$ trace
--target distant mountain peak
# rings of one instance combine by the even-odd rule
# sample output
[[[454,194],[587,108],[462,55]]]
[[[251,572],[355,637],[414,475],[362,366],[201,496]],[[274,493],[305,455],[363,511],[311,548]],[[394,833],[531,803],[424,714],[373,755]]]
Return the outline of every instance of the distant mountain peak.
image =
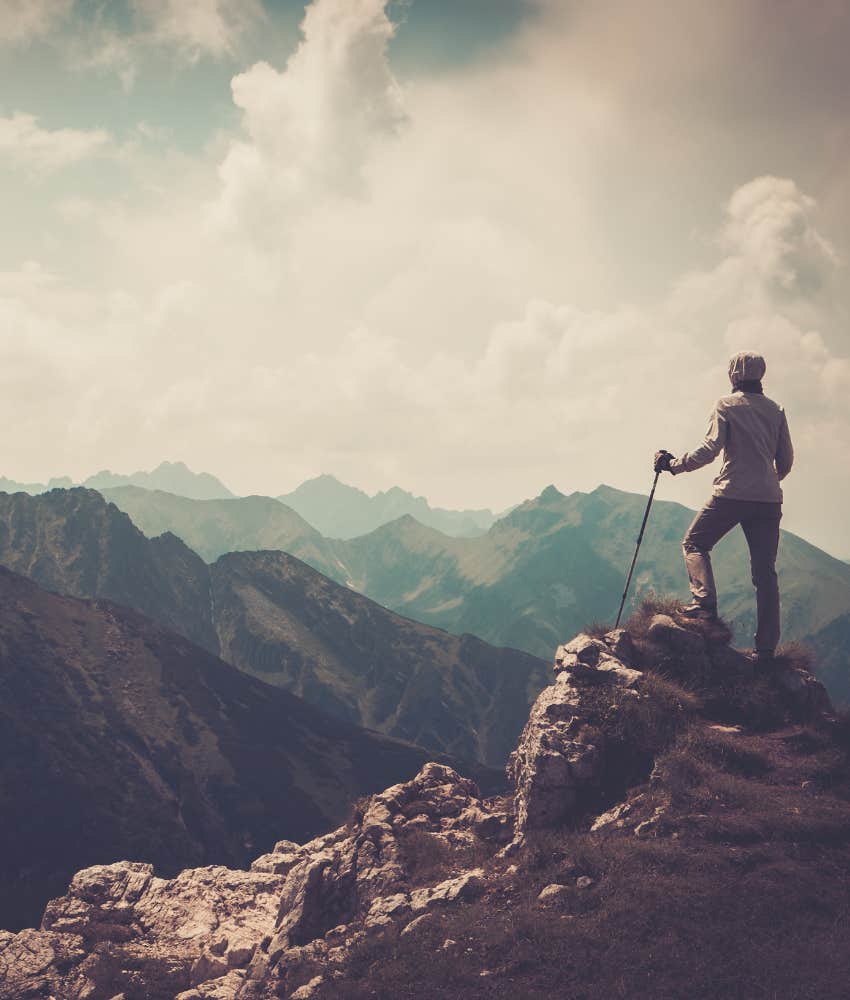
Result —
[[[558,490],[554,485],[550,484],[539,495],[538,499],[544,501],[551,501],[565,498],[565,494]]]
[[[453,537],[474,537],[486,533],[497,518],[491,510],[450,510],[432,507],[426,499],[396,485],[371,495],[360,489],[346,484],[331,475],[325,473],[303,483],[289,493],[276,498],[293,509],[327,538],[349,539],[370,534],[383,525],[396,521],[402,514],[410,514],[421,524]]]

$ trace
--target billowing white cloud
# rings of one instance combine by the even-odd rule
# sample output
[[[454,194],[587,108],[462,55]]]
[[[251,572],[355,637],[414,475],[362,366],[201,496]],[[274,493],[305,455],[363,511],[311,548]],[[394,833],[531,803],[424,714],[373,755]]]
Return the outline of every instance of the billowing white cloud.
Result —
[[[84,130],[68,128],[46,129],[41,127],[36,116],[18,111],[8,117],[0,118],[0,163],[23,166],[42,173],[54,170],[83,159],[102,149],[109,140],[108,133],[102,129]]]
[[[45,35],[54,30],[66,20],[73,5],[73,0],[0,0],[0,43],[22,44]]]
[[[131,0],[132,6],[143,22],[149,25],[154,40],[178,45],[194,60],[205,54],[220,56],[234,53],[240,36],[264,17],[261,0]]]
[[[744,185],[735,192],[727,207],[727,222],[724,235],[729,246],[757,269],[769,293],[785,296],[802,296],[819,291],[832,275],[837,260],[835,251],[811,223],[814,200],[803,194],[791,180],[765,176]]]
[[[316,0],[307,7],[302,26],[303,40],[282,72],[262,61],[232,80],[233,101],[242,111],[247,140],[234,142],[220,168],[223,190],[215,211],[218,219],[230,225],[261,219],[274,227],[286,222],[285,212],[294,210],[298,199],[328,192],[350,194],[360,191],[363,167],[377,140],[395,133],[404,118],[401,91],[388,65],[386,49],[396,28],[385,12],[386,0]]]

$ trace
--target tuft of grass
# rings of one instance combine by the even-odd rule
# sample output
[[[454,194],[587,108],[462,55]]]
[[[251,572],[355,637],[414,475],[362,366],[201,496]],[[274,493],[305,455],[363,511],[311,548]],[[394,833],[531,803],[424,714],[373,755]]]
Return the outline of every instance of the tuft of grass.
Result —
[[[399,841],[403,864],[413,886],[429,885],[449,877],[449,873],[479,867],[491,859],[498,849],[498,845],[484,842],[476,838],[472,843],[449,844],[441,835],[421,830],[413,830],[402,834]]]
[[[666,595],[660,595],[653,591],[649,591],[638,606],[632,613],[625,626],[635,639],[645,638],[651,621],[655,615],[662,614],[673,616],[681,609],[682,605],[679,599]]]
[[[814,673],[813,665],[814,663],[814,653],[810,648],[799,642],[796,641],[780,646],[777,651],[777,659],[785,666],[802,669]]]

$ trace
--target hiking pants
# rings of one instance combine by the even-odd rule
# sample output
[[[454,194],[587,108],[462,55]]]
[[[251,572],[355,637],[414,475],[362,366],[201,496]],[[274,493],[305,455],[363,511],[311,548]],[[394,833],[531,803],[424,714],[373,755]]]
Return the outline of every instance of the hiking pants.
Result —
[[[714,545],[735,526],[741,524],[750,552],[752,582],[756,589],[757,607],[757,628],[754,645],[756,650],[773,651],[777,645],[780,634],[780,599],[775,563],[778,549],[781,503],[712,497],[691,523],[683,542],[684,557],[693,597],[696,603],[715,610],[717,603],[717,593],[709,554]]]

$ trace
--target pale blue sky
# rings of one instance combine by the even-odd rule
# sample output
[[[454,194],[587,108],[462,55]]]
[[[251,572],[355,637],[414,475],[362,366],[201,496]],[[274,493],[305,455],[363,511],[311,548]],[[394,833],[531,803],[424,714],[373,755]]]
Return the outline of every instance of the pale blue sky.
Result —
[[[230,97],[230,78],[251,62],[266,60],[280,66],[297,46],[305,4],[299,0],[263,0],[264,19],[245,32],[233,53],[203,54],[195,61],[175,58],[174,51],[162,45],[137,53],[138,72],[132,87],[126,92],[115,69],[102,68],[84,72],[74,71],[70,51],[75,45],[83,48],[96,25],[123,39],[133,39],[141,20],[130,13],[126,0],[75,0],[70,17],[51,35],[5,51],[0,64],[0,112],[7,113],[23,108],[39,116],[44,127],[106,128],[119,138],[129,135],[140,120],[169,130],[169,141],[189,151],[205,144],[212,130],[237,126],[239,117]],[[404,0],[390,4],[388,11],[400,27],[389,47],[390,62],[401,80],[443,71],[480,59],[506,41],[534,12],[526,0]]]

